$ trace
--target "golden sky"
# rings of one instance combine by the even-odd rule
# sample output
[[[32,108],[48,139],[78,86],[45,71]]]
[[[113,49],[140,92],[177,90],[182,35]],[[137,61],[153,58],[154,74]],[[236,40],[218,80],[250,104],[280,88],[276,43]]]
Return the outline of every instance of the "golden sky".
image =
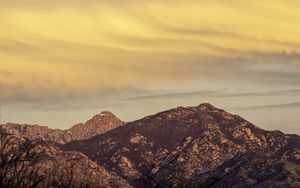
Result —
[[[97,0],[47,0],[43,1],[35,0],[0,0],[0,99],[2,103],[31,102],[41,102],[59,100],[97,97],[111,91],[128,90],[136,94],[135,89],[144,90],[173,91],[183,89],[190,91],[200,89],[224,89],[219,85],[224,81],[232,83],[229,87],[239,88],[246,84],[258,90],[260,84],[274,85],[279,84],[283,87],[288,89],[297,87],[299,66],[300,40],[300,1],[294,0],[278,1],[274,0],[252,1],[228,0],[213,0],[209,1],[197,0]],[[202,83],[201,87],[195,87],[196,83]],[[268,89],[280,89],[278,85]],[[242,75],[245,80],[238,79]]]

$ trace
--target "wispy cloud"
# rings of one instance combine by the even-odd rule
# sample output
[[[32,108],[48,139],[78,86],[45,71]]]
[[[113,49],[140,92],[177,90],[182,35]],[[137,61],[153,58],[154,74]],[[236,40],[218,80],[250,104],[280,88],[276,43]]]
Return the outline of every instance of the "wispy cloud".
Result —
[[[78,0],[72,1],[63,0],[45,1],[29,0],[25,2],[20,0],[0,1],[0,74],[0,102],[7,101],[48,101],[62,99],[88,97],[95,97],[108,90],[117,90],[122,88],[147,86],[147,88],[159,89],[165,86],[195,82],[203,83],[215,81],[221,83],[236,83],[237,87],[241,85],[277,85],[299,86],[300,72],[300,51],[299,26],[297,16],[299,12],[297,8],[298,2],[293,0],[284,3],[280,2],[258,2],[254,1],[243,3],[232,1],[227,2],[216,0],[208,2],[204,1],[147,1],[143,0],[121,1],[117,0],[87,1]],[[140,98],[154,98],[196,96],[235,97],[248,94],[233,94],[219,93],[218,89],[211,91],[203,87],[203,91],[180,93],[155,93],[156,96],[140,96]],[[267,94],[251,94],[247,95],[267,95]]]
[[[169,93],[165,93],[152,95],[148,95],[136,96],[127,98],[125,99],[132,100],[139,100],[156,99],[174,98],[175,98],[193,97],[194,96],[203,96],[216,95],[216,93],[220,93],[222,91],[212,91],[206,90],[208,91],[204,91],[188,92],[181,92]]]
[[[184,92],[164,93],[148,95],[135,96],[126,98],[124,99],[129,100],[142,100],[161,99],[178,98],[199,97],[221,98],[232,97],[258,97],[279,96],[284,96],[289,95],[300,96],[300,89],[282,90],[278,90],[259,92],[231,92],[227,89],[223,89],[221,90],[204,90],[202,91]],[[148,91],[148,93],[151,93],[151,91]]]
[[[238,110],[279,110],[289,108],[300,108],[300,102],[295,102],[291,103],[275,104],[268,105],[264,105],[252,106],[236,108],[234,109]]]

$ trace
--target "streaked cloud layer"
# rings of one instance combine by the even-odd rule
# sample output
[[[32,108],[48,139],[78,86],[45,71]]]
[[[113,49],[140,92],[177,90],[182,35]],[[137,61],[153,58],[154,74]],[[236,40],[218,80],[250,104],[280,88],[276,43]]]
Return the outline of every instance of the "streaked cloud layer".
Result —
[[[293,107],[298,108],[300,107],[300,102],[296,102],[294,103],[281,104],[267,105],[257,106],[253,106],[238,108],[238,110],[262,110],[269,109],[273,109],[277,110],[275,109],[289,108]]]
[[[214,61],[219,63],[228,59],[248,58],[256,60],[255,53],[262,55],[268,60],[274,55],[295,56],[300,50],[300,27],[298,23],[300,17],[298,1],[253,1],[249,2],[229,1],[106,1],[39,1],[33,0],[23,1],[13,0],[11,1],[1,1],[0,16],[0,41],[0,69],[1,73],[0,86],[6,91],[1,93],[1,99],[11,99],[18,98],[31,99],[53,97],[61,97],[89,95],[94,95],[108,88],[114,88],[127,87],[138,84],[157,84],[163,80],[172,82],[180,71],[192,72],[196,69],[196,74],[201,73],[202,66],[213,66]],[[286,63],[299,64],[298,57]]]
[[[87,99],[96,101],[117,93],[124,94],[123,101],[130,100],[140,94],[144,96],[156,96],[162,100],[169,93],[175,93],[172,97],[180,97],[192,95],[209,96],[211,91],[219,91],[225,88],[235,89],[247,87],[253,93],[262,92],[266,98],[269,90],[297,90],[300,86],[300,24],[300,2],[295,0],[278,1],[270,0],[262,1],[214,0],[210,1],[194,0],[155,0],[151,1],[141,0],[51,0],[40,1],[36,0],[0,0],[0,102],[9,105],[23,102],[32,103],[52,103],[71,100]],[[162,90],[164,94],[150,92],[153,90],[158,91]]]

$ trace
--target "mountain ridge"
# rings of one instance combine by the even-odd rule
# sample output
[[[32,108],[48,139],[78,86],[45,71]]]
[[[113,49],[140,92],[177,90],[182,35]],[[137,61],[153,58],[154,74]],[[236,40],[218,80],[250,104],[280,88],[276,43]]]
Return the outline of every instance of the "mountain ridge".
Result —
[[[282,176],[285,184],[291,187],[300,185],[300,170],[294,175],[286,176],[282,173],[290,173],[294,172],[287,167],[290,162],[298,171],[300,162],[300,136],[285,134],[279,131],[268,131],[261,129],[237,115],[233,115],[223,110],[206,103],[193,107],[178,107],[152,115],[130,123],[84,141],[73,141],[63,146],[65,150],[82,152],[94,161],[117,174],[131,183],[135,187],[175,187],[179,186],[198,187],[195,185],[210,185],[210,181],[215,178],[219,179],[227,173],[218,171],[218,168],[227,171],[233,166],[224,167],[228,164],[235,163],[229,161],[240,161],[242,169],[250,166],[246,173],[238,170],[231,181],[239,178],[244,179],[245,184],[238,184],[230,183],[225,185],[232,187],[254,186],[263,182],[267,186],[273,185],[280,186],[282,182],[270,177],[272,183],[267,183],[266,179],[262,182],[261,177],[269,177],[270,173],[277,173]],[[255,164],[266,165],[270,165],[261,169],[257,168]],[[272,164],[277,164],[279,169],[288,169],[281,173]],[[260,176],[255,176],[252,172],[261,172]],[[220,182],[216,182],[212,185],[221,186]]]
[[[116,127],[124,125],[124,122],[118,118],[112,113],[108,111],[104,111],[95,115],[84,123],[79,123],[73,126],[68,129],[52,129],[47,126],[34,125],[24,124],[23,125],[14,123],[9,123],[3,124],[3,128],[9,132],[16,134],[21,135],[28,138],[32,138],[41,137],[46,140],[53,141],[62,144],[64,144],[73,140],[87,139],[97,134],[101,134],[106,132]]]
[[[75,187],[80,187],[81,183],[86,181],[95,187],[202,187],[285,187],[300,187],[300,136],[295,134],[285,134],[279,131],[267,131],[258,127],[237,115],[233,115],[208,103],[203,103],[193,107],[179,107],[147,116],[138,120],[114,127],[109,127],[107,131],[85,139],[62,143],[50,142],[45,138],[41,147],[45,147],[52,152],[37,154],[48,157],[42,159],[48,163],[39,163],[44,169],[48,169],[47,165],[58,165],[70,170],[70,166],[77,166]],[[107,116],[112,117],[110,113],[104,112],[93,117],[90,122],[101,122],[102,118]],[[53,178],[56,182],[59,175],[66,173],[70,176],[69,171],[58,172]],[[104,181],[100,182],[95,177],[103,178]],[[20,139],[24,139],[21,134],[16,136]],[[85,173],[92,173],[86,177]],[[81,130],[82,125],[76,128]]]

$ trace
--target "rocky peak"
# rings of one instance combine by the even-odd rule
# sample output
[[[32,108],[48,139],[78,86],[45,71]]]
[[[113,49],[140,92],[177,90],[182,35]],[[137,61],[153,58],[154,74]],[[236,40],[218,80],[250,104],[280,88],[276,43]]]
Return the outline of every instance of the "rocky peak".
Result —
[[[102,111],[102,112],[97,115],[103,116],[114,117],[116,117],[112,112],[108,111]]]
[[[207,102],[203,102],[205,103],[202,103],[196,107],[194,108],[199,108],[203,110],[220,110],[211,104]]]
[[[108,131],[124,124],[125,123],[118,118],[112,113],[108,111],[104,111],[96,115],[85,123],[81,123],[74,126],[69,129],[73,137],[73,140],[76,140],[87,139],[93,136],[100,134],[102,134]]]
[[[120,120],[112,113],[108,111],[104,111],[96,115],[85,123],[86,125],[89,124],[96,124],[109,121],[122,121]]]

